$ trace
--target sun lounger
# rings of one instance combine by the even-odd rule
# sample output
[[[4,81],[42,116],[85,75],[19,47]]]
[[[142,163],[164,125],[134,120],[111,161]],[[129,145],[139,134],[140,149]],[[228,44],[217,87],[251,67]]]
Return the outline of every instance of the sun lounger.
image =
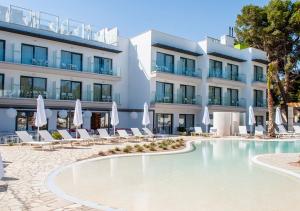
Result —
[[[62,136],[63,140],[67,141],[76,142],[81,142],[85,140],[81,138],[73,138],[67,130],[57,130],[61,136]]]
[[[287,131],[283,125],[278,125],[277,128],[278,126],[278,131],[276,130],[275,129],[276,137],[279,138],[283,136],[286,136],[291,137],[295,135],[295,133],[289,132]]]
[[[133,136],[134,136],[138,138],[146,139],[150,136],[145,135],[144,136],[138,128],[131,128],[131,130],[133,134]]]
[[[255,136],[264,136],[265,129],[264,128],[262,125],[259,125],[255,127]]]
[[[134,136],[130,136],[126,131],[127,130],[117,130],[118,133],[120,138],[125,139],[132,139],[133,137]]]
[[[246,126],[239,126],[239,135],[242,136],[249,136],[249,134],[248,134]]]
[[[56,142],[60,143],[61,145],[67,143],[71,143],[72,146],[72,141],[68,140],[63,140],[65,139],[59,140],[54,139],[50,133],[46,130],[41,130],[40,129],[39,134],[44,141],[49,142],[55,143]]]
[[[293,126],[295,135],[299,136],[300,134],[300,126],[299,125],[295,125]]]
[[[194,127],[194,132],[190,133],[193,135],[203,135],[203,132],[201,127]]]
[[[110,136],[107,131],[106,129],[97,129],[98,133],[99,133],[99,137],[102,139],[114,141],[117,141],[117,138],[115,137]]]
[[[88,141],[93,141],[95,143],[99,138],[94,137],[90,136],[86,129],[79,129],[77,130],[80,136],[80,138],[84,139]]]
[[[45,141],[34,141],[32,137],[31,138],[31,134],[30,136],[27,131],[16,131],[17,136],[20,138],[21,142],[21,144],[25,144],[39,146],[43,147],[44,146],[49,145],[49,147],[52,143],[53,142]]]

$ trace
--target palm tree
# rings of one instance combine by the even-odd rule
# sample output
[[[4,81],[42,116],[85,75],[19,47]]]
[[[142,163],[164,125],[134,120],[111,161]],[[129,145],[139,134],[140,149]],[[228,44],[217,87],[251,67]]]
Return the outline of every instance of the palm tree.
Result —
[[[267,71],[267,92],[268,96],[267,100],[268,104],[269,120],[268,121],[268,136],[273,137],[275,137],[274,123],[273,118],[273,102],[274,104],[273,98],[271,92],[272,80],[274,79],[274,75],[277,74],[278,69],[278,65],[277,61],[275,61],[270,63]]]

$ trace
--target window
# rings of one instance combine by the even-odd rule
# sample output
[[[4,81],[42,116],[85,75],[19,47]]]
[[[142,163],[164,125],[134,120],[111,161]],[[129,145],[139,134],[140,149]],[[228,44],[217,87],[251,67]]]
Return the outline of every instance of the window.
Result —
[[[254,68],[254,81],[262,81],[264,80],[263,69],[262,67],[258,66],[255,65]]]
[[[94,97],[93,95],[94,101],[107,102],[112,102],[112,85],[108,84],[94,84]]]
[[[222,88],[220,87],[209,86],[209,104],[214,105],[221,105],[222,103]]]
[[[238,81],[239,79],[239,74],[238,65],[231,64],[227,64],[227,79],[232,80]]]
[[[156,102],[169,103],[173,103],[173,84],[170,83],[156,82]]]
[[[35,127],[35,112],[33,111],[19,111],[17,112],[16,121],[16,130],[19,131],[34,131],[38,128]],[[39,128],[43,130],[47,129],[47,125],[44,126]]]
[[[239,106],[239,98],[238,89],[232,89],[228,88],[227,90],[228,104],[230,106]]]
[[[180,59],[181,69],[182,73],[186,73],[195,72],[195,60],[191,59],[187,59],[187,58],[180,57]]]
[[[167,54],[163,53],[157,52],[156,58],[156,62],[157,70],[164,72],[168,72],[173,73],[174,71],[174,56],[172,55]]]
[[[0,40],[0,61],[5,61],[5,40]]]
[[[113,74],[112,71],[112,59],[100,57],[94,57],[94,72],[96,73],[103,74],[107,74],[111,75]]]
[[[157,115],[156,113],[156,118],[157,132],[163,134],[172,134],[173,126],[173,115],[171,114],[162,114],[158,113]]]
[[[255,116],[256,124],[256,126],[261,125],[263,126],[264,124],[264,120],[263,122],[264,118],[263,116]]]
[[[74,81],[62,80],[61,81],[61,90],[60,99],[63,100],[74,100],[81,99],[81,82]]]
[[[264,106],[263,97],[263,91],[261,90],[254,90],[254,106],[257,107],[262,107]]]
[[[180,102],[178,103],[187,104],[194,104],[196,103],[195,94],[195,88],[194,86],[184,85],[180,85],[180,95],[182,96],[179,96],[179,100]]]
[[[0,74],[0,96],[3,96],[4,94],[4,74]]]
[[[194,127],[194,115],[192,114],[180,114],[179,117],[179,127],[184,128],[185,128],[186,132],[187,131],[192,127]]]
[[[68,112],[67,116],[63,118],[61,117],[60,116],[58,111],[57,116],[57,127],[58,131],[60,129],[76,129],[76,128],[73,123],[74,113],[75,112]]]
[[[64,51],[62,49],[61,54],[61,68],[66,69],[74,70],[78,71],[82,71],[82,54],[72,52]]]
[[[23,64],[27,64],[43,66],[48,66],[48,50],[46,47],[34,46],[35,45],[22,44],[21,55],[21,63]]]
[[[209,76],[212,77],[216,77],[221,78],[222,76],[222,62],[210,59],[209,62]]]
[[[46,78],[32,77],[25,76],[21,76],[20,81],[20,97],[27,98],[36,98],[39,96],[37,95],[41,95],[45,98],[47,97],[46,94],[47,80]]]
[[[110,119],[109,116],[109,112],[94,112],[92,113],[91,122],[91,129],[94,129],[95,130],[99,128],[108,128],[110,127],[109,120]]]

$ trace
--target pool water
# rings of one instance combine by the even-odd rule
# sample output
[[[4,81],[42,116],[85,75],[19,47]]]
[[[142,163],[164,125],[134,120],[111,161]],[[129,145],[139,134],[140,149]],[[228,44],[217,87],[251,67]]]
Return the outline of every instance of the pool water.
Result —
[[[54,184],[67,195],[83,200],[93,202],[128,211],[199,211],[204,210],[217,211],[284,210],[299,210],[300,192],[300,181],[296,179],[253,164],[250,159],[257,154],[291,152],[300,152],[300,142],[253,142],[231,141],[203,141],[195,144],[191,152],[163,155],[146,155],[94,160],[67,167],[54,178]]]

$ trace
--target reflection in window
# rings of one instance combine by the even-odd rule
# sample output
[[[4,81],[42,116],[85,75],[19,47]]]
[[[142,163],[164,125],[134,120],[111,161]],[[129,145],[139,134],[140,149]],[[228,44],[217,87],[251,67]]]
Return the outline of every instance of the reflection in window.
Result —
[[[82,71],[82,54],[66,51],[61,51],[61,68],[66,69],[74,70],[78,71]]]
[[[19,111],[17,112],[16,121],[16,130],[19,131],[34,131],[38,128],[35,127],[35,112],[33,111]],[[47,128],[48,123],[47,125],[39,128],[43,130],[44,130],[48,129]]]
[[[61,80],[61,92],[60,99],[63,100],[74,100],[81,99],[81,82],[65,80]]]
[[[111,75],[113,74],[112,71],[112,59],[100,57],[94,57],[94,72],[96,73],[103,74],[107,74]]]
[[[20,97],[27,98],[37,98],[39,94],[40,95],[41,95],[45,98],[47,97],[46,92],[46,80],[48,79],[35,77],[21,76],[20,81]]]
[[[35,45],[22,44],[21,56],[21,60],[22,64],[27,64],[43,66],[48,66],[48,50],[46,47],[34,46]]]
[[[111,102],[112,100],[112,85],[108,84],[94,84],[94,101],[105,102]]]

